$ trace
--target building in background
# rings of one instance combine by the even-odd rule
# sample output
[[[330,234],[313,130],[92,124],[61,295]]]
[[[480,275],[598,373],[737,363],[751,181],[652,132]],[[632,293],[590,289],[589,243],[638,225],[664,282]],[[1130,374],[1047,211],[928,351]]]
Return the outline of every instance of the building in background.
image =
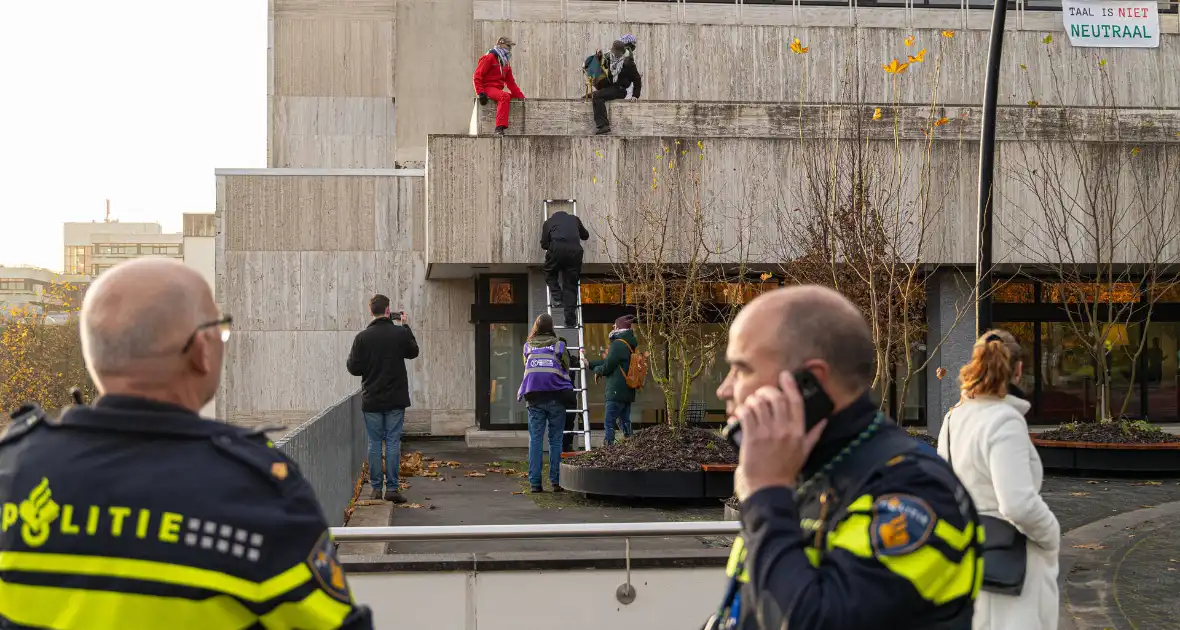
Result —
[[[141,257],[166,257],[182,260],[184,255],[183,233],[164,233],[159,223],[124,223],[109,220],[104,222],[64,223],[64,273],[69,274],[96,276],[120,262]]]
[[[51,270],[28,266],[0,266],[0,315],[6,316],[15,310],[20,311],[30,309],[37,313],[48,313],[52,315],[65,311],[65,301],[70,301],[71,296],[79,299],[89,283],[89,278],[83,275],[63,274]],[[69,284],[72,290],[68,293],[52,290],[53,285]],[[63,314],[60,320],[66,319]]]

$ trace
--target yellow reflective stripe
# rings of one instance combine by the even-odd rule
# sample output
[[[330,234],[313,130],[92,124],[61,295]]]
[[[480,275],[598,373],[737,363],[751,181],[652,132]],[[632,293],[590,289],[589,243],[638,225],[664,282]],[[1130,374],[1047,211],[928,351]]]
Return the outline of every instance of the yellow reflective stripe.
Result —
[[[322,590],[315,590],[301,601],[283,603],[270,612],[260,617],[259,620],[267,630],[285,630],[289,629],[308,630],[328,630],[341,627],[352,607],[335,599]]]
[[[944,520],[938,520],[934,529],[934,534],[954,549],[958,551],[964,551],[975,536],[975,525],[969,522],[965,530],[958,529]]]
[[[975,550],[968,549],[961,561],[957,563],[950,561],[938,550],[928,546],[924,546],[903,556],[876,556],[876,560],[892,572],[908,580],[924,598],[937,604],[945,603],[959,597],[977,593],[982,577],[982,567],[973,572],[971,567],[982,564],[976,561]],[[871,517],[864,514],[853,514],[839,524],[828,538],[828,549],[843,549],[860,558],[874,558],[870,537]],[[963,541],[965,548],[973,534],[960,532],[952,526],[946,525],[939,537],[959,535],[955,542]],[[940,520],[936,525],[936,534],[945,523]]]
[[[873,554],[870,537],[871,517],[863,514],[852,514],[838,525],[828,537],[827,545],[828,549],[839,548],[844,549],[861,558],[871,558]]]
[[[804,550],[810,564],[814,567],[818,567],[822,559],[822,552],[818,549],[807,545]]]
[[[254,624],[258,617],[232,597],[222,595],[203,600],[194,600],[147,595],[7,583],[0,581],[0,617],[21,625],[60,630],[122,630],[128,628],[149,628],[165,626],[172,630],[201,630],[244,629]]]
[[[846,511],[852,513],[866,513],[871,511],[873,507],[874,501],[873,497],[867,495],[863,495],[859,497],[849,505]]]
[[[951,563],[940,551],[928,546],[924,546],[908,554],[900,556],[878,556],[877,560],[892,572],[904,578],[911,583],[923,598],[938,605],[972,594],[975,589],[975,582],[978,578],[977,572],[972,570],[975,565],[975,549],[968,549],[961,563]]]
[[[981,591],[984,575],[984,560],[981,556],[976,562],[975,579],[971,594],[972,599],[976,599]]]
[[[306,583],[311,577],[311,571],[305,562],[261,583],[206,569],[144,560],[95,556],[17,552],[0,552],[0,571],[19,571],[131,579],[204,589],[232,595],[240,599],[253,602],[266,602]]]
[[[737,576],[739,564],[744,561],[746,553],[743,537],[736,537],[727,563],[726,572],[727,577],[737,577],[738,581],[747,584],[749,580],[748,573],[743,565],[741,574]]]

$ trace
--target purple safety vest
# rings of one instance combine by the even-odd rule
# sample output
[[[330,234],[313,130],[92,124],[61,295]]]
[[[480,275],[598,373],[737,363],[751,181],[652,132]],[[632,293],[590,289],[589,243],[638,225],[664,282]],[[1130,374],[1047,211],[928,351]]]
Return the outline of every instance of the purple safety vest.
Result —
[[[523,350],[525,365],[524,375],[518,393],[518,401],[523,399],[524,395],[529,393],[547,391],[559,391],[572,389],[572,383],[568,371],[562,368],[560,357],[567,347],[564,341],[558,341],[555,345],[537,348],[530,347],[526,342]]]

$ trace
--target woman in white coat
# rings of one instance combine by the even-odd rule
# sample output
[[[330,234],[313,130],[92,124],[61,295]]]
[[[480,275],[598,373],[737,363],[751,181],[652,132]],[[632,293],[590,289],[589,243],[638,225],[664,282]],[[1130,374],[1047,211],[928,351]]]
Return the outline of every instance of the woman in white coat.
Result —
[[[1001,518],[1011,523],[1027,537],[1027,570],[1021,595],[1015,596],[982,591],[976,601],[973,630],[1057,630],[1060,597],[1057,589],[1058,561],[1061,534],[1059,523],[1040,495],[1044,472],[1041,461],[1031,441],[1024,416],[1031,406],[1017,386],[1023,370],[1022,349],[1010,333],[994,329],[975,342],[971,361],[960,370],[961,399],[944,418],[938,441],[938,454],[950,461],[956,473],[972,497],[980,514]]]

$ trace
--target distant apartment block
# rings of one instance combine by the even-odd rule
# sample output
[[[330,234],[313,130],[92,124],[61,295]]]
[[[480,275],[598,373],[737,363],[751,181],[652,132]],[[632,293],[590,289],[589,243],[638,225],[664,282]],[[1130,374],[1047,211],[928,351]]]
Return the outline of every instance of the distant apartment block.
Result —
[[[123,261],[143,257],[164,257],[182,260],[184,256],[184,233],[164,233],[159,223],[125,223],[114,221],[83,223],[64,223],[64,273],[95,276]]]

